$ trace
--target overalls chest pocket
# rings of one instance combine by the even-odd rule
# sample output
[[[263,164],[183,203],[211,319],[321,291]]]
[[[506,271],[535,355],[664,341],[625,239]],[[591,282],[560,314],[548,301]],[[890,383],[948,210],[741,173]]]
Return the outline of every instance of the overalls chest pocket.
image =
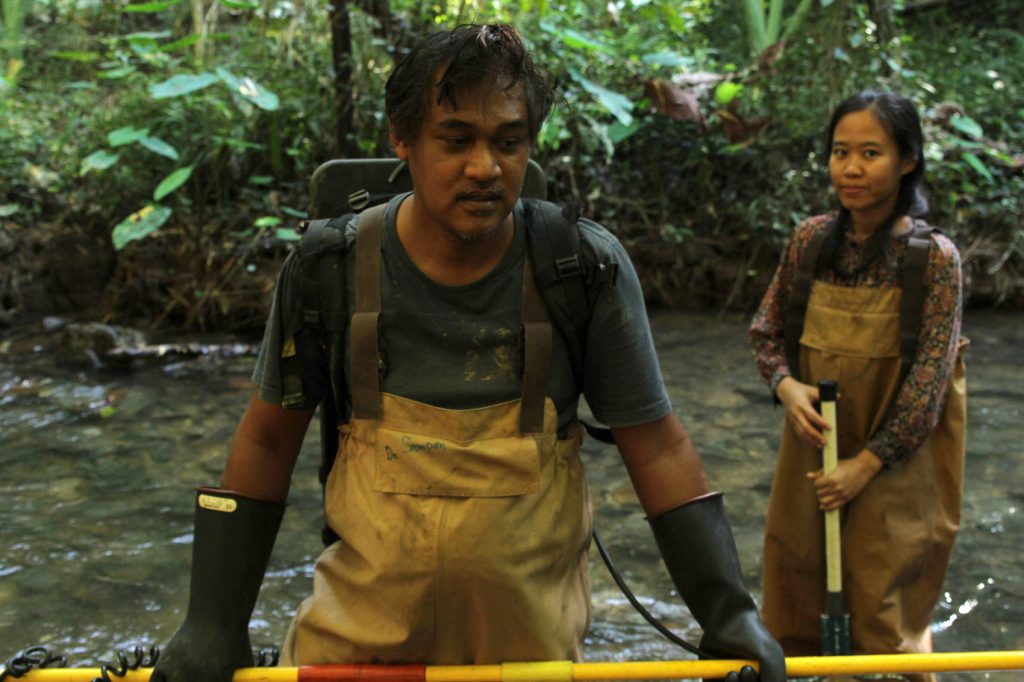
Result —
[[[497,437],[460,441],[406,431],[378,428],[376,437],[374,488],[377,492],[450,497],[501,497],[522,495],[538,491],[540,483],[540,460],[537,439],[532,437]]]

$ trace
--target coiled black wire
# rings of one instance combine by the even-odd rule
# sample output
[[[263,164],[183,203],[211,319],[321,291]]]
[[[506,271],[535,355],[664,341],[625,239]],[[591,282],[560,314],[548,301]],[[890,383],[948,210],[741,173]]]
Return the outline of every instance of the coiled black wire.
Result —
[[[66,667],[67,661],[64,656],[53,655],[43,646],[33,646],[17,653],[5,662],[4,668],[0,673],[0,682],[4,681],[8,676],[12,678],[19,678],[34,668],[46,668],[57,662],[57,667]]]
[[[117,663],[100,662],[100,676],[93,678],[92,682],[113,682],[110,676],[119,677],[124,677],[129,670],[135,670],[145,667],[152,667],[159,658],[160,652],[159,648],[155,646],[150,646],[147,652],[142,646],[136,646],[132,651],[132,658],[129,660],[129,654],[124,651],[116,652]]]
[[[131,651],[123,650],[116,653],[117,662],[100,662],[100,676],[92,678],[92,682],[117,682],[112,678],[122,678],[131,670],[154,667],[160,656],[160,648],[152,645],[147,649],[141,646],[135,646]],[[51,653],[48,649],[42,646],[33,646],[17,653],[5,662],[4,667],[0,672],[0,682],[4,682],[9,677],[13,679],[20,678],[33,669],[52,667],[67,668],[67,660],[65,656]],[[279,663],[280,651],[275,645],[254,650],[254,667],[274,667]]]
[[[661,634],[672,642],[701,658],[714,658],[680,637],[674,633],[652,615],[637,599],[625,582],[622,576],[615,566],[596,529],[593,529],[592,535],[599,552],[613,579],[629,602],[640,615]]]

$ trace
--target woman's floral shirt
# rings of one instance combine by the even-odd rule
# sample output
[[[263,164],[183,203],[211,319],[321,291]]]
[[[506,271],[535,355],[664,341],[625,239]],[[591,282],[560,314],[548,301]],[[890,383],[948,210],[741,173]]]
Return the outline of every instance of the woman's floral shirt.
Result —
[[[871,436],[866,446],[888,466],[897,466],[920,446],[937,423],[951,379],[960,343],[962,308],[962,278],[960,256],[954,244],[944,235],[933,233],[933,245],[930,249],[926,275],[926,294],[916,356],[905,381],[879,430]],[[834,215],[820,215],[805,220],[797,228],[782,255],[778,268],[748,331],[758,369],[773,391],[781,379],[790,374],[784,351],[784,319],[787,299],[803,253],[814,233],[828,229]],[[897,287],[910,234],[908,230],[893,238],[889,258],[879,257],[865,268],[859,268],[867,256],[865,244],[847,232],[839,254],[840,271],[854,275],[841,276],[830,270],[818,277],[831,285],[854,287]],[[916,219],[915,226],[924,227],[924,222]]]

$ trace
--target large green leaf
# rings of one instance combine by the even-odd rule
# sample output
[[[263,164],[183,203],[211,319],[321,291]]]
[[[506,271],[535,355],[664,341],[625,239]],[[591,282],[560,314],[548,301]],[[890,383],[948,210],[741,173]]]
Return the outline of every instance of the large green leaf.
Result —
[[[624,126],[629,127],[633,122],[632,110],[634,105],[629,99],[622,95],[597,84],[584,77],[574,69],[568,68],[570,75],[581,87],[589,93],[610,113]]]
[[[219,2],[230,9],[247,10],[254,10],[259,8],[260,4],[252,0],[219,0]]]
[[[155,99],[160,99],[179,96],[200,90],[216,82],[218,78],[213,73],[203,72],[198,74],[178,74],[160,83],[152,84],[149,89],[150,95]]]
[[[121,10],[128,13],[153,13],[165,10],[177,4],[180,0],[156,0],[154,1],[128,5]]]
[[[103,57],[97,52],[78,51],[54,51],[47,54],[52,57],[65,60],[86,63],[93,62]]]
[[[148,129],[137,129],[132,126],[127,126],[115,130],[108,133],[107,138],[108,144],[113,147],[121,146],[133,143],[147,136],[148,134]]]
[[[660,51],[662,52],[644,54],[641,58],[644,63],[653,66],[662,66],[674,68],[678,68],[688,66],[693,60],[673,51]]]
[[[119,154],[104,150],[98,150],[87,157],[82,161],[79,172],[80,177],[93,170],[105,170],[116,164],[119,159]]]
[[[150,151],[176,161],[180,158],[176,149],[168,143],[158,137],[146,136],[138,140],[139,144]]]
[[[112,230],[112,240],[115,250],[121,250],[129,243],[143,238],[153,233],[163,225],[172,213],[172,209],[162,206],[147,205],[147,206],[126,218]]]
[[[238,78],[221,66],[216,71],[217,75],[231,90],[252,102],[262,109],[268,111],[274,111],[278,109],[280,103],[277,95],[264,88],[249,77]]]
[[[160,182],[154,191],[153,197],[154,201],[159,201],[169,194],[173,192],[185,183],[191,175],[195,166],[188,166],[174,171]]]
[[[993,181],[994,177],[984,163],[974,154],[970,152],[964,152],[962,156],[965,161],[977,172],[989,181]]]
[[[958,114],[954,114],[950,119],[950,124],[959,131],[973,138],[979,138],[983,136],[983,130],[980,125],[976,121],[969,117]]]
[[[560,39],[569,47],[576,49],[583,49],[591,51],[608,52],[609,48],[591,37],[573,29],[559,30]]]
[[[723,81],[716,86],[714,93],[714,98],[717,104],[724,107],[729,105],[733,100],[741,94],[744,87],[743,84],[730,81]]]

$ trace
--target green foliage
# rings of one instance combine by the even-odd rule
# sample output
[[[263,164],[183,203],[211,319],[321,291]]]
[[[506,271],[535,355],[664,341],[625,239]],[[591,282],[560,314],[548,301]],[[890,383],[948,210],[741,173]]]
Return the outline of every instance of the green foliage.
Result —
[[[743,307],[757,300],[796,221],[831,206],[821,146],[828,114],[839,100],[864,87],[898,88],[917,102],[927,128],[928,189],[937,223],[960,240],[976,282],[992,273],[1023,272],[1024,40],[1013,0],[900,13],[905,4],[763,0],[725,3],[697,0],[448,1],[391,0],[391,19],[352,8],[351,144],[366,156],[390,154],[382,108],[384,83],[394,62],[422,32],[467,21],[513,21],[557,85],[557,102],[537,141],[536,156],[548,172],[552,197],[572,201],[617,232],[636,255],[650,297],[661,302]],[[11,32],[7,8],[28,0],[4,0],[6,68],[0,100],[0,226],[69,225],[109,245],[114,270],[106,273],[108,313],[196,327],[259,325],[270,260],[297,236],[292,226],[304,213],[308,177],[319,163],[337,155],[332,48],[327,3],[227,0],[79,4],[52,0]],[[1003,282],[989,298],[1007,298],[1013,287]]]

